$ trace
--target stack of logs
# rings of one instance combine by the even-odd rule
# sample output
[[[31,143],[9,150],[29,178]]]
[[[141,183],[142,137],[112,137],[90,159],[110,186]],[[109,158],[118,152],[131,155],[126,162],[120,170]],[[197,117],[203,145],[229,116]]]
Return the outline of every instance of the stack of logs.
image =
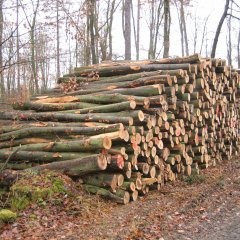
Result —
[[[0,185],[9,184],[9,182],[25,172],[45,169],[58,170],[74,178],[80,176],[87,191],[101,195],[121,203],[127,203],[131,200],[135,201],[139,195],[145,195],[149,190],[158,189],[167,181],[172,181],[184,175],[198,174],[200,169],[215,165],[225,159],[229,160],[233,154],[237,153],[238,147],[239,113],[238,100],[240,81],[240,72],[226,65],[226,61],[219,59],[202,58],[197,54],[183,58],[165,59],[129,62],[125,61],[107,62],[94,66],[76,68],[74,73],[66,75],[58,80],[64,92],[46,96],[42,96],[23,103],[17,103],[12,106],[18,111],[0,112],[0,118],[5,124],[0,130],[0,146],[1,180]]]

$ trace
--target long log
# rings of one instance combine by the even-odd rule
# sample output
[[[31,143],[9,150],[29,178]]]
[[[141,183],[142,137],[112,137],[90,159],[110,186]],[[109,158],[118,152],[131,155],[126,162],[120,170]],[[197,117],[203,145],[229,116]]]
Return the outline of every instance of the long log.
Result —
[[[85,176],[82,178],[84,183],[90,185],[92,185],[100,187],[109,188],[110,191],[116,192],[117,184],[117,176],[116,174],[108,173],[99,173],[97,174],[93,174]]]
[[[105,89],[97,89],[81,90],[73,92],[68,93],[65,95],[84,95],[93,94],[93,95],[101,93],[102,94],[111,94],[116,93],[126,95],[141,96],[145,96],[145,97],[157,95],[161,94],[164,86],[159,84],[153,84],[155,85],[150,85],[133,88],[123,88],[115,89],[111,90],[106,87]]]
[[[88,192],[90,193],[99,195],[103,197],[114,201],[118,203],[125,204],[126,204],[130,201],[130,197],[129,193],[125,192],[126,193],[122,196],[121,194],[121,196],[114,194],[107,190],[106,189],[91,185],[84,184],[84,189]]]
[[[137,105],[135,101],[134,100],[130,100],[132,101],[129,101],[118,103],[103,105],[95,107],[85,108],[77,110],[69,110],[63,112],[70,113],[84,114],[91,113],[102,113],[115,112],[131,110],[135,109]]]
[[[102,126],[96,127],[39,127],[41,128],[35,127],[30,127],[27,129],[22,129],[6,133],[0,135],[0,141],[6,141],[14,139],[24,138],[36,136],[55,135],[80,135],[89,136],[96,135],[104,133],[113,132],[121,130],[124,128],[122,124],[114,124],[112,125],[106,126],[100,127]]]
[[[96,71],[100,77],[112,76],[115,75],[122,75],[132,73],[137,73],[147,71],[168,70],[174,70],[181,69],[186,70],[190,72],[191,68],[189,63],[184,63],[182,64],[159,64],[143,65],[135,64],[137,65],[125,66],[117,66],[102,68],[89,69],[78,72],[75,71],[72,75],[73,76],[87,76],[93,72],[94,71]]]
[[[23,162],[23,161],[39,163],[54,162],[68,160],[75,159],[92,155],[92,153],[88,153],[64,152],[52,152],[34,151],[19,151],[11,158],[10,162]],[[3,162],[7,160],[9,156],[11,156],[13,152],[8,150],[3,149],[1,150],[0,151],[0,162]]]
[[[63,142],[54,142],[44,143],[30,144],[22,146],[21,145],[21,150],[24,151],[35,151],[56,152],[82,152],[95,151],[105,149],[110,149],[112,144],[111,138],[102,136],[98,138],[88,138],[83,140],[79,140]]]
[[[81,176],[87,174],[105,170],[107,166],[107,161],[104,155],[92,155],[90,156],[77,159],[63,161],[59,162],[55,162],[41,165],[30,168],[31,169],[28,170],[33,171],[52,170],[62,172],[67,175],[72,177]]]
[[[21,103],[15,103],[13,106],[14,109],[19,110],[34,110],[38,112],[60,111],[66,110],[77,109],[87,108],[99,106],[97,104],[80,102],[68,103],[48,103],[30,102],[24,102],[23,104]]]
[[[133,122],[132,118],[128,117],[121,117],[109,116],[109,114],[102,115],[98,116],[97,114],[80,114],[82,115],[67,113],[69,114],[59,113],[42,113],[16,112],[2,112],[1,110],[0,115],[0,119],[7,120],[13,120],[26,121],[30,120],[47,121],[51,121],[82,122],[91,122],[112,123],[122,123],[128,125],[132,122]]]

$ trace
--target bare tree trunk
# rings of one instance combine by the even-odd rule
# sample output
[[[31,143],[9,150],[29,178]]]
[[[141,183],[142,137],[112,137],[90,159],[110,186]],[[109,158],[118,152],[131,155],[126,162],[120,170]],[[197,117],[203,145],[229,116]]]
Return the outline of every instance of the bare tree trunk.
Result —
[[[183,0],[181,0],[181,19],[183,31],[185,46],[185,50],[187,57],[189,54],[188,40],[187,33],[186,24],[185,17],[184,4]]]
[[[228,33],[227,42],[227,49],[228,65],[230,65],[231,67],[232,63],[232,37],[231,33],[232,29],[232,23],[231,25],[232,19],[232,8],[233,2],[231,2],[231,8],[230,6],[231,12],[227,22]]]
[[[94,26],[94,30],[95,46],[96,62],[97,63],[99,63],[99,53],[98,49],[99,43],[99,37],[100,39],[99,32],[98,22],[99,16],[98,17],[99,13],[99,3],[100,5],[99,1],[93,0],[94,4],[93,21]]]
[[[125,43],[125,60],[131,60],[131,0],[123,0],[123,32]]]
[[[237,57],[238,60],[238,67],[240,70],[240,29],[239,27],[238,38],[237,48],[238,58]]]
[[[90,8],[88,2],[87,5],[87,11],[86,28],[86,34],[84,40],[86,37],[85,46],[85,52],[84,63],[85,65],[89,65],[90,63],[90,57],[91,53],[90,48],[90,15],[91,13]]]
[[[201,46],[200,49],[200,55],[202,52],[204,41],[207,36],[207,25],[208,19],[210,15],[205,19],[204,26],[202,36]]]
[[[151,8],[150,30],[150,41],[149,46],[148,57],[149,59],[153,59],[156,58],[156,53],[157,45],[159,37],[159,31],[162,20],[161,11],[163,6],[163,2],[161,1],[159,1],[157,9],[156,10],[155,2],[157,1],[153,0],[151,3]]]
[[[138,0],[137,13],[137,30],[136,45],[136,60],[139,60],[139,51],[140,49],[139,50],[140,44],[140,22],[141,14],[140,16],[141,12],[141,5],[140,0]]]
[[[91,52],[92,59],[92,63],[95,64],[97,63],[97,59],[95,45],[95,39],[94,26],[94,22],[95,6],[95,1],[97,0],[90,0],[89,3],[89,10],[90,8],[89,15],[89,24],[90,36]]]
[[[180,33],[181,37],[181,44],[182,56],[186,55],[185,54],[184,47],[184,43],[183,28],[181,19],[180,12],[177,2],[177,0],[174,1],[174,2],[177,9],[178,18],[179,22]]]
[[[18,30],[19,22],[19,0],[16,1],[17,9],[17,16],[16,16],[17,18],[16,23],[17,27],[16,32],[17,33],[16,44],[17,50],[16,48],[17,54],[17,89],[20,90],[20,62],[19,64],[20,60],[20,56],[19,47],[20,49],[19,42],[19,28]]]
[[[132,1],[131,4],[132,16],[134,32],[135,47],[136,51],[136,60],[139,60],[139,43],[140,27],[140,11],[141,7],[140,0],[138,0],[137,11],[137,19],[135,22],[134,13]]]
[[[197,21],[197,17],[195,14],[194,23],[195,28],[194,31],[194,43],[193,41],[194,49],[194,53],[196,53],[197,46],[198,36],[198,30]]]
[[[150,37],[149,48],[148,55],[148,59],[150,59],[154,58],[153,48],[154,34],[154,21],[155,23],[154,14],[154,0],[151,3],[151,14],[150,29],[149,28]]]
[[[29,20],[29,16],[26,11],[24,6],[23,6],[21,2],[20,2],[29,27],[30,29],[30,42],[31,60],[31,65],[32,71],[31,76],[34,83],[35,91],[37,93],[39,93],[39,86],[37,74],[36,60],[35,40],[36,21],[36,19],[40,2],[40,0],[37,0],[36,5],[35,7],[34,4],[33,0],[31,0],[31,2],[33,9],[33,15],[31,23]]]
[[[3,17],[3,1],[5,0],[0,0],[0,98],[3,98],[5,93],[4,79],[3,68],[3,45],[2,47],[3,41],[3,20],[4,22]]]
[[[224,11],[219,22],[215,35],[212,47],[211,56],[211,58],[215,58],[217,45],[219,37],[223,23],[227,15],[227,14],[229,7],[230,0],[226,0]]]
[[[169,56],[170,40],[170,26],[171,22],[170,9],[170,1],[168,0],[164,0],[164,43],[163,41],[164,51],[163,56],[164,58],[168,58]]]
[[[113,20],[113,16],[115,9],[115,5],[116,1],[114,0],[112,3],[111,7],[110,16],[108,27],[108,34],[109,50],[108,57],[106,58],[111,59],[112,59],[112,52],[113,54],[112,45],[112,28]]]
[[[56,12],[57,10],[56,17],[56,27],[57,29],[56,28],[57,32],[57,80],[60,76],[60,43],[59,28],[59,0],[56,0]]]

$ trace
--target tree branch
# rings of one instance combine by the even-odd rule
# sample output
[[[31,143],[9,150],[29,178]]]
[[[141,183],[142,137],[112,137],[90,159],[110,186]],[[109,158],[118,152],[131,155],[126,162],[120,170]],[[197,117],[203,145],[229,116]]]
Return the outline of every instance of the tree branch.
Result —
[[[240,18],[236,16],[229,13],[228,12],[227,16],[230,16],[240,21]]]

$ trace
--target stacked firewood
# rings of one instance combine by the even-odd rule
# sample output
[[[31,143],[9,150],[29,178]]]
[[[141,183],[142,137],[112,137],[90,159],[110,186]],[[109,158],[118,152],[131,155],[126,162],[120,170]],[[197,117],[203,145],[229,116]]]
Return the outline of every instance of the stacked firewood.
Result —
[[[44,169],[58,170],[74,178],[81,176],[86,191],[99,194],[124,204],[131,200],[135,201],[139,195],[144,195],[151,189],[160,189],[162,184],[168,181],[172,181],[183,175],[198,174],[200,169],[215,165],[223,160],[229,160],[238,150],[239,111],[238,102],[240,79],[239,72],[226,65],[225,61],[221,59],[205,59],[196,54],[192,56],[181,58],[139,61],[130,61],[105,62],[101,64],[87,67],[76,68],[74,73],[66,75],[58,80],[62,90],[68,88],[74,80],[74,91],[39,97],[23,103],[17,103],[12,106],[18,111],[0,113],[0,119],[4,121],[11,120],[13,124],[0,128],[0,160],[2,171],[0,184],[7,184],[11,180],[27,171],[36,171]]]

